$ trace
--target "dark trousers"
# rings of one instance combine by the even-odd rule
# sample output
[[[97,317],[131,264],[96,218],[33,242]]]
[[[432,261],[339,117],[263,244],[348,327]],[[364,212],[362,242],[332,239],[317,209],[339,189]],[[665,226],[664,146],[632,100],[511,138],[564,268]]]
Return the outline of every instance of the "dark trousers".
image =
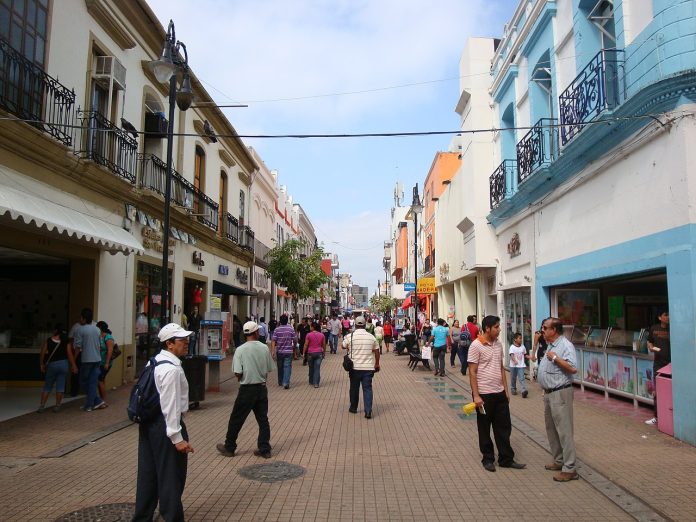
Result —
[[[239,433],[249,413],[253,411],[259,427],[258,443],[258,449],[263,453],[267,453],[271,451],[270,439],[271,433],[268,418],[268,394],[266,384],[254,384],[252,385],[240,385],[238,394],[231,413],[228,424],[228,430],[226,435],[225,446],[228,450],[232,451],[236,450],[237,446],[236,441]]]
[[[486,415],[477,410],[477,422],[480,450],[482,454],[482,463],[495,462],[494,446],[490,435],[491,425],[493,429],[493,434],[498,452],[498,463],[502,466],[508,466],[514,461],[514,452],[510,444],[510,439],[512,427],[508,400],[504,391],[499,393],[481,394],[484,404]]]
[[[73,374],[71,369],[70,378],[70,395],[75,398],[79,393],[80,385],[79,374]],[[80,368],[81,364],[81,351],[77,356],[75,361],[78,368]]]
[[[363,392],[364,413],[371,413],[373,400],[372,380],[375,372],[367,370],[353,370],[349,372],[350,384],[349,396],[350,398],[350,409],[356,411],[358,407],[360,386],[362,386]]]
[[[459,355],[461,363],[461,370],[460,370],[463,375],[466,375],[468,368],[468,361],[467,363],[468,357],[469,347],[464,347],[464,345],[460,343],[459,350]]]
[[[152,422],[140,424],[139,429],[138,460],[138,468],[135,511],[133,522],[146,521],[151,522],[158,502],[161,516],[168,522],[173,521],[184,521],[183,505],[181,499],[185,485],[187,472],[187,454],[178,452],[166,434],[166,424],[162,414]],[[183,440],[189,440],[186,428],[182,420],[181,424]]]

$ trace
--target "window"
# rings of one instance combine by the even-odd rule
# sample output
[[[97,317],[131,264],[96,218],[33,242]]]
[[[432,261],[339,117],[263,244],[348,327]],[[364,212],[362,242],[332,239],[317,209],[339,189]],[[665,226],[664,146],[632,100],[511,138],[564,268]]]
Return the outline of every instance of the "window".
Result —
[[[197,192],[202,192],[205,185],[205,154],[203,150],[200,146],[196,146],[195,150],[194,167],[194,187]],[[193,208],[195,213],[199,213],[199,198],[195,195]]]
[[[227,216],[227,176],[225,172],[221,171],[220,175],[219,196],[219,225],[218,230],[220,235],[224,236],[226,232]]]
[[[239,220],[240,226],[244,226],[245,206],[245,194],[243,190],[240,190],[239,195]]]
[[[47,30],[48,0],[0,0],[0,37],[8,41],[12,47],[40,68],[45,69],[45,54]]]

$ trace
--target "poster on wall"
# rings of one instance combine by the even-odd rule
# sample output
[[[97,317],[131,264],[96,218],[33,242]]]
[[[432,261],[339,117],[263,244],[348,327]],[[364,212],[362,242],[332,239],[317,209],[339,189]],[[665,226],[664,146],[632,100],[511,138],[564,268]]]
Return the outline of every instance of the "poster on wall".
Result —
[[[600,315],[599,290],[591,289],[556,289],[557,314],[563,324],[588,325],[593,325],[598,326],[600,323]]]
[[[633,358],[629,356],[624,356],[613,354],[607,354],[608,382],[608,387],[615,390],[631,394],[635,393],[635,376],[633,366]]]
[[[636,395],[646,399],[653,399],[654,388],[653,375],[653,361],[649,359],[640,359],[636,358]]]
[[[582,363],[582,353],[580,349],[576,348],[575,347],[576,361],[576,367],[577,369],[581,369],[583,368]],[[577,382],[581,381],[582,375],[581,371],[577,371],[573,376],[573,380]]]
[[[584,370],[583,377],[583,381],[588,384],[592,384],[604,387],[606,383],[604,353],[600,353],[589,351],[584,351],[583,356]]]

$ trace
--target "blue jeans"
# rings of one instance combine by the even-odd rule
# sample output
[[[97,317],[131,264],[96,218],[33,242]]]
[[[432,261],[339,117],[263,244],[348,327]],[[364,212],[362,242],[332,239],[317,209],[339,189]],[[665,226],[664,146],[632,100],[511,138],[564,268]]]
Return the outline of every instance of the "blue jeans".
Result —
[[[50,393],[55,383],[56,393],[65,393],[65,386],[66,378],[70,372],[68,360],[64,358],[64,360],[53,361],[49,362],[47,366],[43,391],[49,393]]]
[[[350,390],[349,394],[350,400],[350,409],[356,411],[358,406],[359,398],[359,392],[361,385],[363,390],[363,396],[364,410],[366,414],[372,412],[373,393],[372,388],[372,380],[374,375],[374,371],[368,370],[353,370],[349,373],[350,381]]]
[[[338,334],[329,334],[329,338],[330,352],[333,353],[337,353],[338,339]]]
[[[194,355],[196,355],[197,341],[197,337],[199,336],[195,332],[190,335],[189,340],[189,354]]]
[[[82,362],[82,365],[80,369],[80,377],[81,387],[85,390],[86,396],[84,407],[86,410],[94,408],[103,402],[97,395],[97,385],[101,367],[101,362],[94,362],[88,363]]]
[[[320,353],[316,354],[309,354],[309,359],[308,363],[309,369],[309,384],[318,386],[320,383],[320,370],[321,364],[323,360],[323,354]]]
[[[510,367],[511,391],[516,392],[516,386],[518,378],[519,380],[521,393],[526,391],[525,376],[525,368],[523,367],[519,368],[515,367]]]
[[[292,367],[293,353],[277,353],[278,384],[282,386],[287,386],[290,382]]]

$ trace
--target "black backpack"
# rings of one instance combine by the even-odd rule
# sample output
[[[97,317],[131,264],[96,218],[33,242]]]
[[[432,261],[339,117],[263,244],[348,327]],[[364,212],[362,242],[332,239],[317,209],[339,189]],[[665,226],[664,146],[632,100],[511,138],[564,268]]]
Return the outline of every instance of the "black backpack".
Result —
[[[460,337],[460,341],[461,347],[465,349],[469,348],[472,342],[472,338],[467,326],[465,325],[461,330]]]
[[[156,366],[164,363],[169,364],[174,364],[166,360],[158,361],[153,357],[149,361],[149,363],[143,370],[138,380],[131,391],[129,402],[127,408],[127,413],[130,420],[137,423],[144,423],[155,419],[161,412],[160,396],[155,384],[154,373]]]

